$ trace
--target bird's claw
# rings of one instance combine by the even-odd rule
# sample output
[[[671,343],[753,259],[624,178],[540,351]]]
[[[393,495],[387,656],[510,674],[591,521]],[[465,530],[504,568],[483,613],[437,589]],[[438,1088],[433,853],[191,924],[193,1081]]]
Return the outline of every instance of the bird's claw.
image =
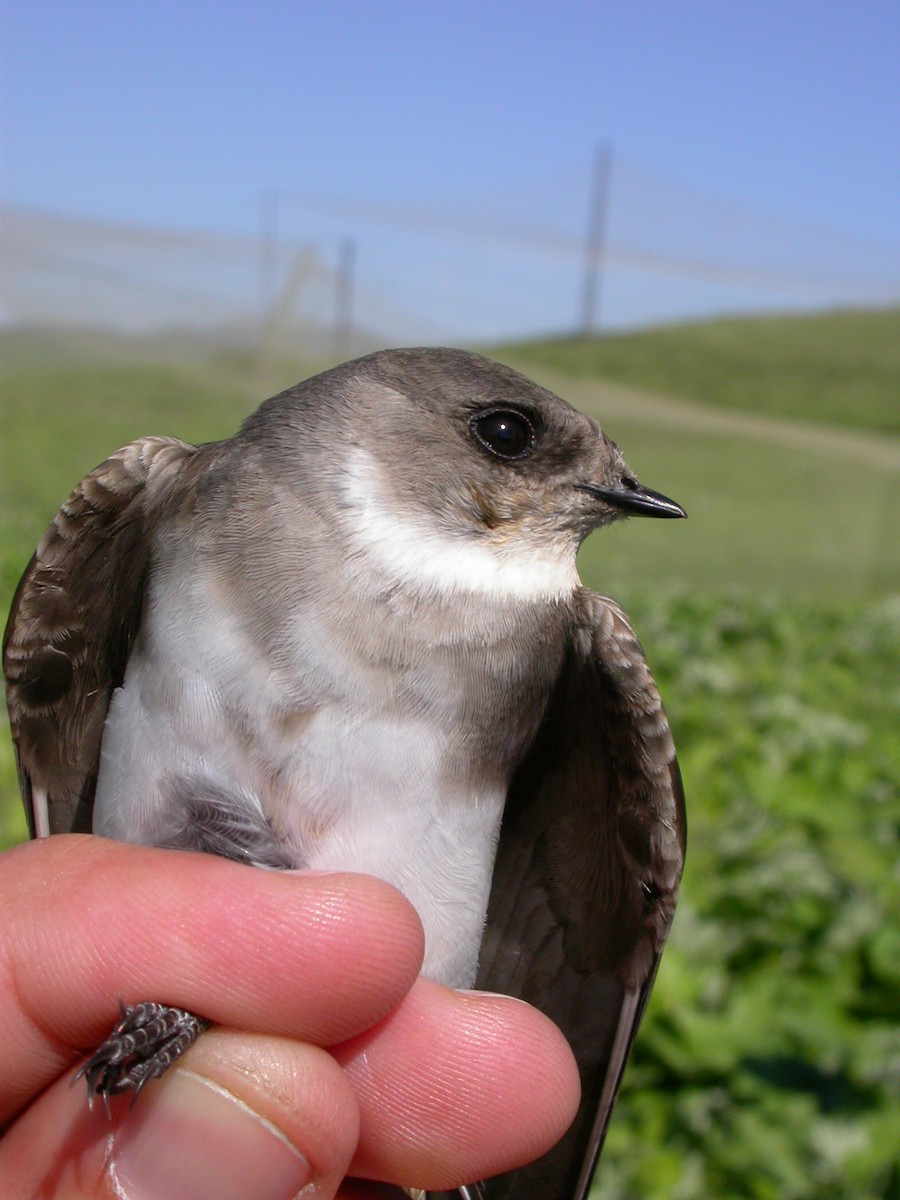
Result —
[[[183,1054],[211,1023],[185,1010],[152,1002],[144,1002],[131,1006],[125,1006],[120,1003],[120,1018],[108,1036],[77,1072],[75,1079],[85,1078],[87,1084],[89,1103],[99,1094],[108,1109],[110,1097],[130,1091],[132,1104],[148,1080],[160,1077],[176,1059]]]

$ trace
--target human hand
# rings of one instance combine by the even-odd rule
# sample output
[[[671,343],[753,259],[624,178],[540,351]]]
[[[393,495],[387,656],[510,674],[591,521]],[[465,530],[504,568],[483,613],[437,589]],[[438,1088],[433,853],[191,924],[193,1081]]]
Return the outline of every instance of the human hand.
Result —
[[[266,872],[212,858],[115,843],[94,837],[60,836],[9,850],[0,867],[0,1029],[4,1046],[0,1066],[0,1195],[76,1200],[248,1200],[286,1200],[300,1192],[316,1199],[369,1195],[368,1185],[340,1182],[348,1175],[439,1190],[509,1169],[542,1153],[564,1132],[577,1107],[579,1078],[570,1050],[554,1026],[533,1009],[512,999],[457,992],[417,978],[422,952],[421,926],[401,894],[375,878],[357,875]],[[118,1001],[152,999],[190,1009],[216,1022],[161,1080],[149,1083],[132,1109],[125,1098],[88,1110],[82,1085],[69,1086],[81,1056],[103,1038],[116,1018]]]

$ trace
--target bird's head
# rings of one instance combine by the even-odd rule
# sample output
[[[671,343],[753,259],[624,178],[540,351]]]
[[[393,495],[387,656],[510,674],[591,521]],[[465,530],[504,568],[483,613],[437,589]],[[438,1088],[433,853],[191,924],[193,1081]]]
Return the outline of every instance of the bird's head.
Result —
[[[570,588],[577,548],[590,531],[628,515],[683,517],[685,512],[674,502],[639,485],[614,442],[605,436],[597,422],[511,369],[469,352],[445,349],[385,350],[335,369],[295,391],[302,398],[305,436],[329,441],[340,453],[327,456],[335,497],[353,537],[367,543],[406,577],[419,571],[445,579],[478,579],[480,562],[499,590],[524,571],[545,581],[553,574]]]

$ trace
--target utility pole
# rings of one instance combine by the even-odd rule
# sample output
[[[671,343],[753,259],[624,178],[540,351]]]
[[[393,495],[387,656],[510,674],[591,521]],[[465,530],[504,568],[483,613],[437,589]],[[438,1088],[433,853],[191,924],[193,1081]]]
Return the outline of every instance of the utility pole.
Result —
[[[612,147],[607,143],[603,143],[596,149],[594,157],[585,250],[585,264],[581,311],[580,331],[581,337],[589,337],[599,329],[602,274],[602,269],[612,165]]]
[[[279,197],[276,191],[265,190],[260,193],[259,202],[258,247],[258,302],[260,330],[264,333],[269,310],[275,298],[276,292],[278,257],[278,207]]]
[[[353,328],[353,309],[357,247],[356,239],[346,236],[340,241],[336,279],[336,298],[334,332],[334,341],[335,351],[339,358],[345,358],[350,351]]]

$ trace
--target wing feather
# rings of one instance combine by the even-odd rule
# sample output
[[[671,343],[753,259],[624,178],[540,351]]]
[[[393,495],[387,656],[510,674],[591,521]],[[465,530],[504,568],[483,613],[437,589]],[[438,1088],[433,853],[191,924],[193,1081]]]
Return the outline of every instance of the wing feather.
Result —
[[[684,855],[685,825],[683,799],[673,744],[659,695],[632,627],[620,608],[605,597],[582,591],[571,647],[537,738],[514,779],[502,824],[477,987],[515,994],[540,1008],[559,1025],[571,1043],[582,1076],[582,1102],[574,1124],[559,1144],[536,1163],[484,1183],[485,1200],[585,1200],[628,1054],[649,993],[674,912]]]
[[[3,642],[3,667],[21,791],[32,836],[71,831],[89,831],[102,732],[112,691],[121,683],[129,651],[138,626],[150,558],[149,544],[154,517],[195,447],[174,439],[147,437],[126,445],[84,478],[65,501],[42,538],[16,590]]]

